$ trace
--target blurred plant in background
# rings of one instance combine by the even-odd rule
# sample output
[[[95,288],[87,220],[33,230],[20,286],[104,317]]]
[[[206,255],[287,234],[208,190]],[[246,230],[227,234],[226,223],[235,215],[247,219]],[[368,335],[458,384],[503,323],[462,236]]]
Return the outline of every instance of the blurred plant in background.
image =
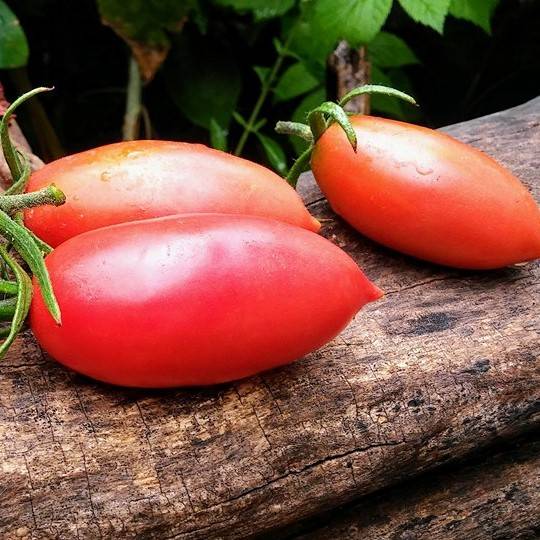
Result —
[[[153,137],[198,140],[234,153],[264,161],[283,173],[302,144],[297,141],[281,141],[272,131],[279,117],[303,121],[306,111],[336,92],[334,77],[328,67],[328,58],[342,39],[354,49],[363,47],[368,59],[371,82],[390,85],[415,95],[417,89],[410,77],[411,66],[421,70],[419,50],[425,58],[435,39],[442,43],[446,20],[462,19],[471,29],[472,40],[456,56],[474,56],[473,44],[491,32],[491,18],[500,0],[189,0],[181,2],[177,0],[79,0],[77,7],[61,0],[0,0],[0,69],[10,69],[8,78],[0,74],[18,94],[30,84],[24,67],[31,57],[30,75],[34,84],[55,84],[59,94],[50,119],[67,151],[119,139],[122,121],[124,138]],[[419,112],[388,97],[373,97],[370,107],[375,113],[406,120],[428,121]],[[37,145],[46,158],[56,157],[61,151],[51,128],[48,137]],[[96,131],[96,114],[103,124],[100,135],[83,138],[83,130]],[[471,73],[469,102],[477,89],[476,73]],[[118,37],[101,27],[97,15]],[[21,20],[30,41],[30,46],[13,10]],[[423,90],[429,101],[429,76]],[[424,47],[416,35],[429,36]],[[123,53],[120,39],[129,46]],[[41,123],[49,123],[40,110]],[[79,88],[77,78],[87,87]],[[74,101],[79,102],[74,116]]]

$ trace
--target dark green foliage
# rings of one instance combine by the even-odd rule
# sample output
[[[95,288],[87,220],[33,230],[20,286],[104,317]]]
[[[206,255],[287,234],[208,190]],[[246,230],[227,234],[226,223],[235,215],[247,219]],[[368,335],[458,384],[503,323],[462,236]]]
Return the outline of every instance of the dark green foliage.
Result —
[[[305,122],[306,112],[332,96],[332,85],[328,83],[327,58],[340,40],[345,39],[354,47],[365,45],[372,65],[372,82],[392,86],[409,93],[416,94],[409,79],[410,66],[421,65],[422,55],[402,30],[411,26],[440,40],[448,15],[468,21],[489,33],[491,16],[499,0],[272,0],[161,0],[125,2],[121,0],[80,0],[83,10],[94,9],[101,19],[123,38],[139,64],[144,78],[151,81],[145,87],[143,101],[151,124],[157,137],[197,140],[265,162],[280,172],[286,169],[293,157],[305,147],[305,141],[279,138],[272,132],[275,121],[281,117]],[[17,15],[39,15],[44,20],[60,8],[67,12],[71,9],[56,0],[7,0]],[[406,120],[416,120],[421,113],[389,96],[372,96],[372,109],[376,113]],[[98,102],[116,108],[123,103],[123,89],[126,85],[128,57],[125,60],[126,72],[115,76],[116,82],[106,83]],[[13,65],[24,65],[27,55],[26,42],[20,26],[16,26],[18,34],[16,52],[13,45],[6,47],[4,36],[0,30],[0,68],[8,50],[11,59],[19,58]],[[104,114],[106,120],[121,129],[122,115]],[[93,124],[95,115],[78,119],[81,126]],[[90,88],[88,94],[97,104],[97,95]],[[64,111],[61,116],[68,122],[71,116]],[[0,10],[7,9],[4,0],[0,0]],[[107,53],[104,48],[103,57],[108,62]],[[45,81],[54,85],[55,79]],[[118,53],[113,61],[118,64]]]

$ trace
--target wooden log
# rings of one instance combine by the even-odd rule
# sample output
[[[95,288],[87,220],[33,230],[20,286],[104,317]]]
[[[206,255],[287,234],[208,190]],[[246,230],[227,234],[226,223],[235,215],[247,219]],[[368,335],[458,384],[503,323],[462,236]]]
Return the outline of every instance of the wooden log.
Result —
[[[0,366],[0,538],[138,538],[163,539],[244,538],[275,529],[352,500],[465,455],[496,440],[515,436],[538,424],[540,389],[538,372],[540,263],[492,272],[467,272],[445,269],[396,254],[361,237],[333,216],[308,176],[303,176],[303,191],[312,211],[325,221],[324,233],[350,253],[386,292],[386,299],[365,309],[341,336],[324,348],[291,366],[218,388],[183,391],[135,391],[109,387],[70,373],[43,355],[29,333],[24,334]],[[515,171],[540,199],[537,150],[540,142],[539,98],[523,106],[450,128],[452,134],[489,152]]]
[[[352,48],[347,42],[343,40],[338,45],[328,59],[328,67],[330,71],[327,85],[330,97],[338,101],[353,89],[371,83],[371,65],[367,58],[367,54],[366,47]],[[349,101],[344,108],[346,111],[364,114],[370,114],[370,98],[369,94],[364,94]]]
[[[515,540],[534,540],[540,536],[540,440],[536,438],[519,442],[493,455],[491,448],[466,464],[423,475],[421,478],[367,497],[352,506],[319,516],[316,521],[303,525],[303,533],[297,534],[289,529],[281,534],[272,533],[271,540],[414,540],[418,539],[445,540],[463,539],[476,540],[510,539]]]

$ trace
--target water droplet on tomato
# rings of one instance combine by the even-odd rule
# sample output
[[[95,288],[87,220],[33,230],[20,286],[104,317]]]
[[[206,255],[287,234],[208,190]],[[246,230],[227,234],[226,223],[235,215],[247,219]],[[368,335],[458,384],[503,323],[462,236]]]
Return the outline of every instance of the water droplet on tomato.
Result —
[[[433,173],[433,169],[431,168],[425,168],[421,166],[417,165],[415,165],[416,171],[421,175],[425,176]]]

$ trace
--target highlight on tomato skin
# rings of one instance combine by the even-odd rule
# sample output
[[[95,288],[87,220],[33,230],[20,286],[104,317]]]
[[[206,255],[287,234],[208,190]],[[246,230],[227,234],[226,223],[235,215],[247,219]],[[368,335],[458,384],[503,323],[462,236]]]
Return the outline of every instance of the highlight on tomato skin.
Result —
[[[390,248],[426,260],[447,266],[469,269],[493,269],[540,258],[540,210],[530,192],[511,172],[487,155],[441,132],[393,120],[358,115],[350,117],[358,141],[356,153],[338,124],[331,125],[317,142],[311,158],[312,169],[318,183],[333,209],[362,234]]]
[[[102,381],[118,385],[141,387],[165,387],[209,385],[238,379],[291,362],[322,346],[337,335],[364,305],[381,297],[383,292],[372,284],[349,255],[319,235],[278,221],[249,216],[214,214],[190,214],[133,222],[94,230],[66,241],[47,257],[46,262],[62,313],[62,326],[57,326],[47,312],[37,288],[31,308],[30,325],[40,345],[57,361],[78,372]]]
[[[29,209],[25,213],[25,224],[43,240],[53,247],[78,234],[101,227],[124,222],[190,212],[247,214],[277,219],[317,232],[320,227],[319,222],[309,214],[298,194],[286,181],[270,170],[256,163],[198,144],[151,140],[138,140],[107,145],[56,160],[33,173],[27,187],[27,191],[36,191],[52,182],[65,193],[67,200],[63,206],[55,209],[45,206]]]

